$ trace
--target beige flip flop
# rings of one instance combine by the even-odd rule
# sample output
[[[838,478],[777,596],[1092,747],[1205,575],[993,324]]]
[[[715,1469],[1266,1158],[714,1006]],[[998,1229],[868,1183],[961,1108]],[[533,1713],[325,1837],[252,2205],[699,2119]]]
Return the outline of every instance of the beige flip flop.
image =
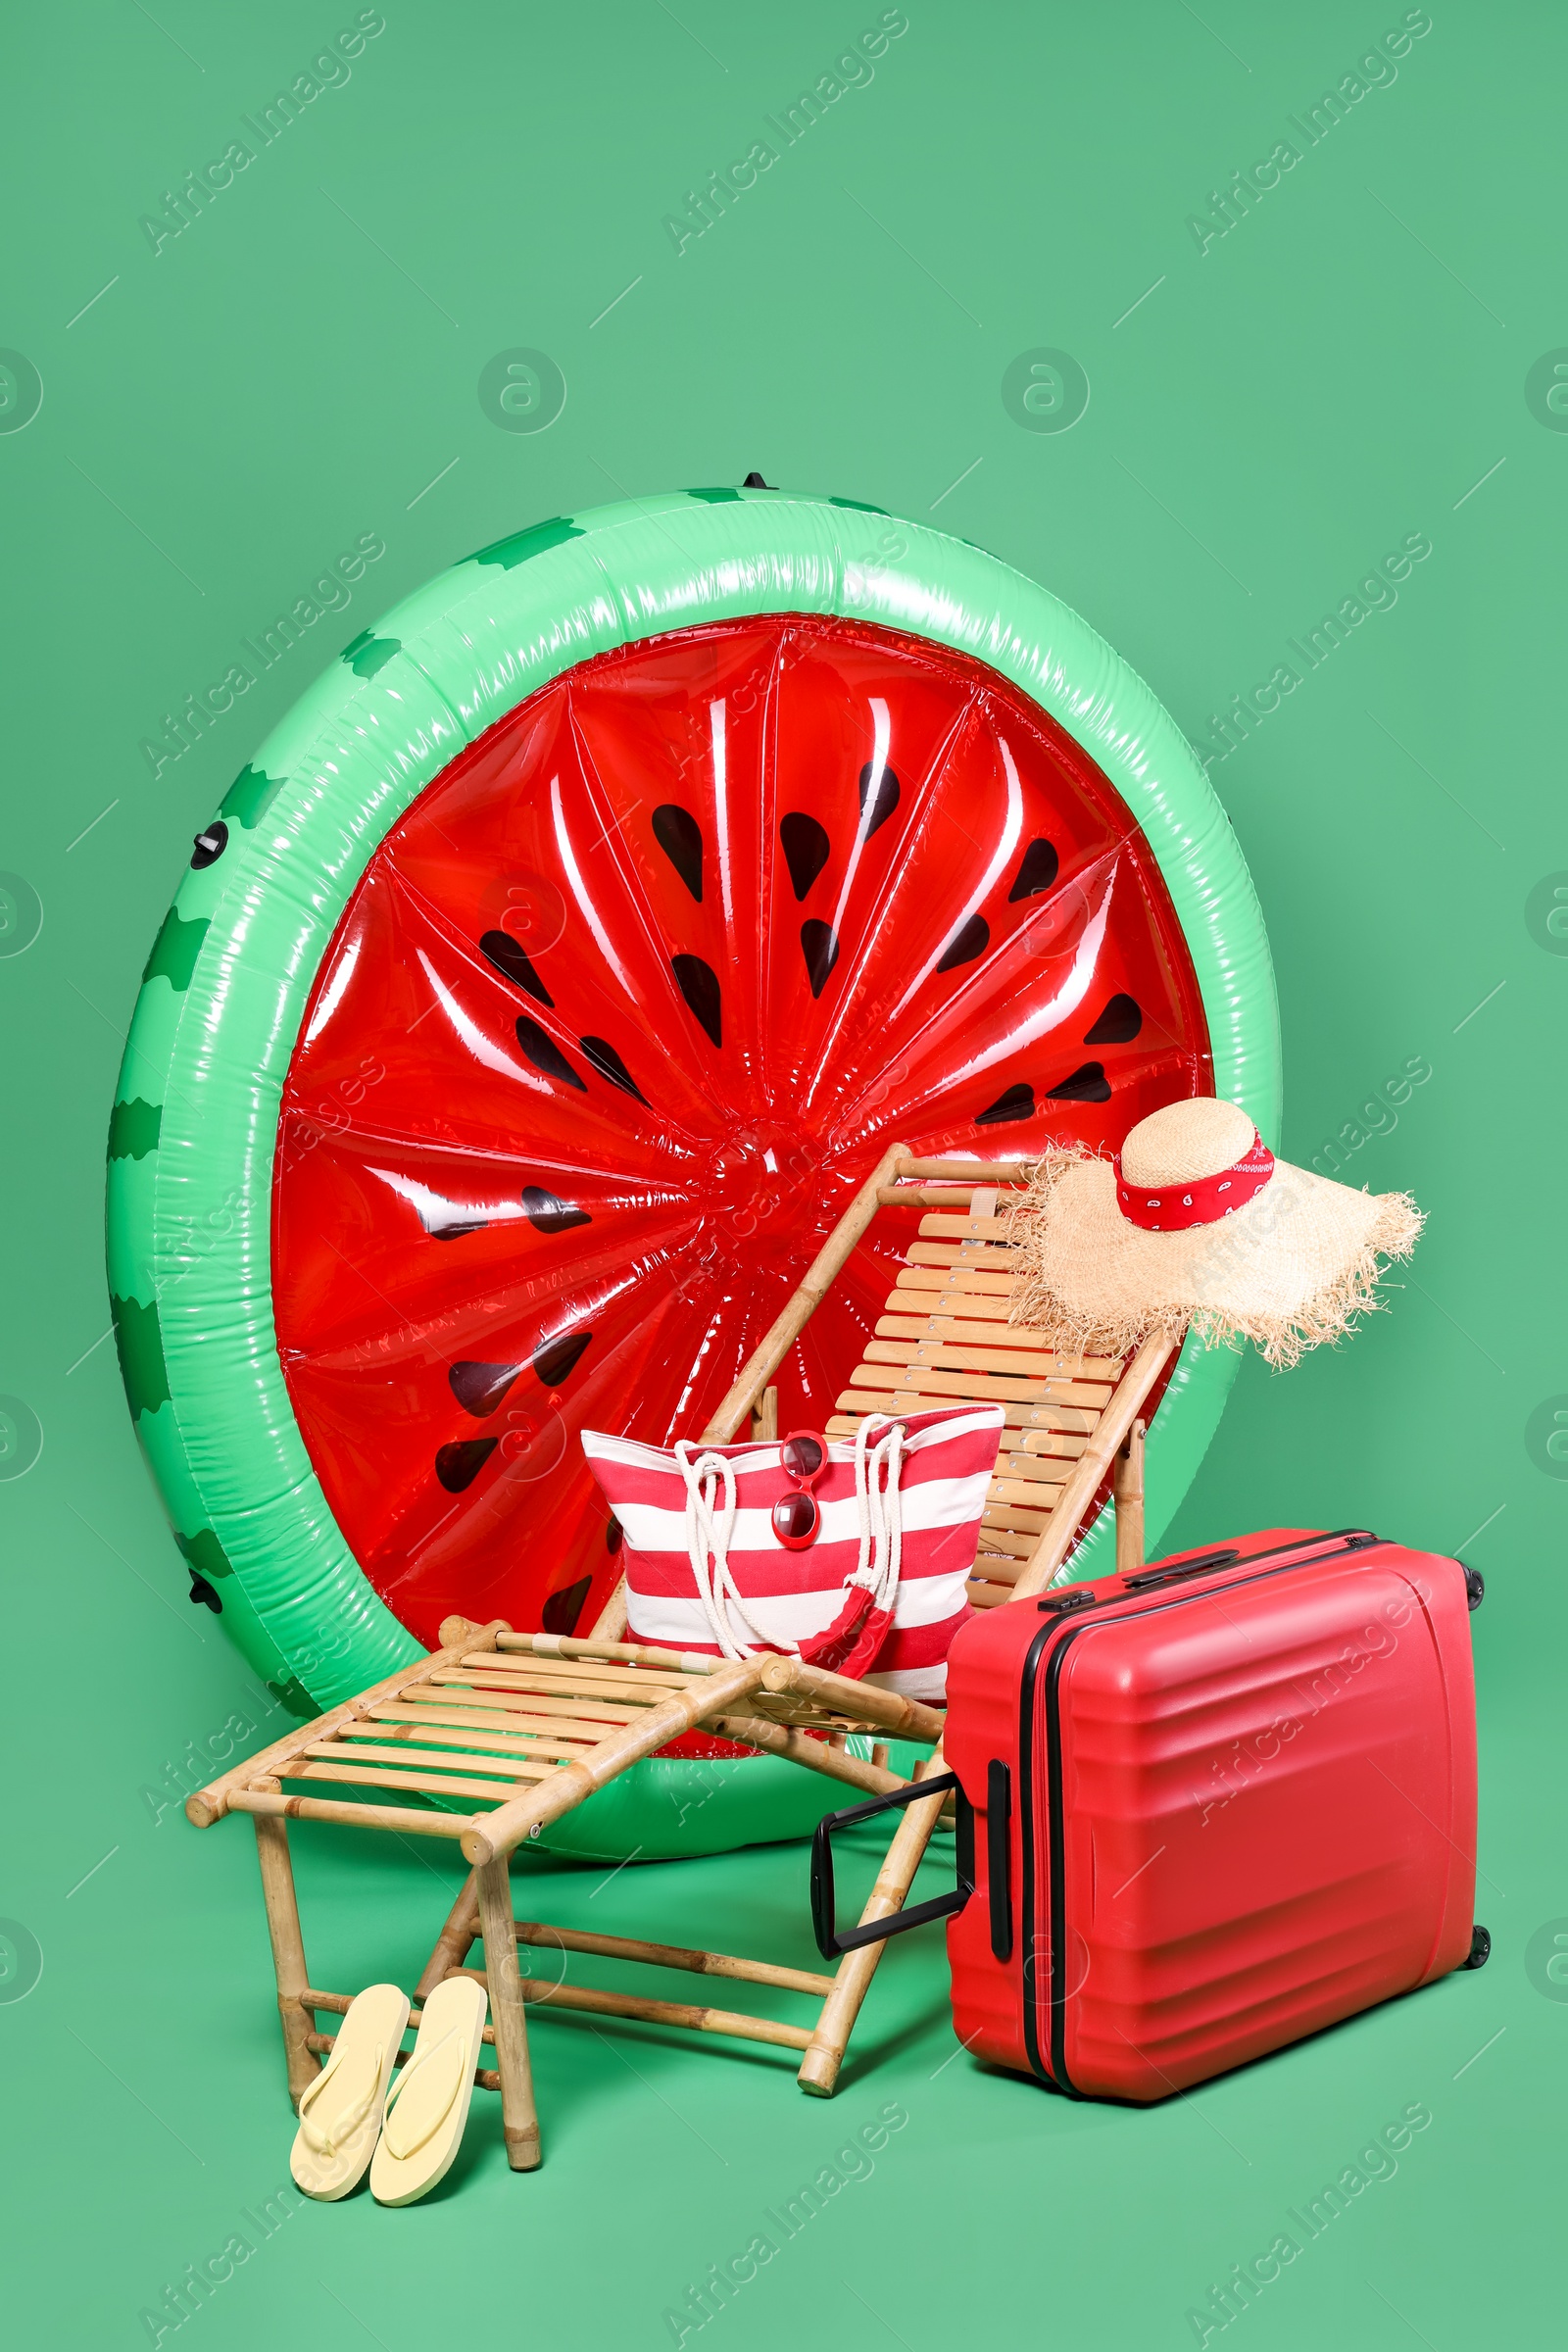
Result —
[[[332,2202],[345,2196],[359,2183],[370,2163],[381,2130],[387,2089],[410,2012],[410,1998],[395,1984],[383,1984],[367,1988],[353,2000],[343,2018],[327,2063],[299,2100],[299,2128],[290,2156],[290,2172],[297,2185],[315,2199]]]
[[[415,2049],[386,2100],[381,2134],[370,2167],[370,2193],[380,2203],[397,2207],[414,2202],[439,2183],[455,2160],[466,2120],[488,2009],[486,1988],[467,1977],[451,1977],[439,1984],[425,2001]]]

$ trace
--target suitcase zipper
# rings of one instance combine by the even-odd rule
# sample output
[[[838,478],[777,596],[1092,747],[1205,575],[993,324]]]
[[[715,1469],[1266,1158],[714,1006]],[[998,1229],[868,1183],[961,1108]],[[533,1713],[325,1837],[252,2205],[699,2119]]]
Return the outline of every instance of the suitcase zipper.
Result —
[[[1069,2079],[1064,2061],[1067,1953],[1064,1915],[1064,1818],[1061,1792],[1059,1689],[1061,1664],[1076,1636],[1090,1625],[1106,1621],[1085,1613],[1064,1624],[1050,1621],[1041,1627],[1026,1655],[1020,1690],[1019,1803],[1022,1857],[1019,1914],[1025,1928],[1023,2027],[1026,2053],[1037,2078],[1072,2098],[1084,2097]],[[1051,2048],[1049,2069],[1042,2059],[1033,1981],[1037,1955],[1034,1840],[1034,1692],[1043,1653],[1059,1631],[1047,1667],[1045,1699],[1048,1789],[1048,1885],[1050,1901]],[[1341,1530],[1251,1555],[1246,1565],[1276,1560],[1257,1575],[1238,1576],[1223,1591],[1315,1562],[1312,1558],[1281,1560],[1279,1554],[1307,1551],[1312,1544],[1339,1543],[1340,1550],[1317,1555],[1327,1560],[1383,1541],[1366,1530]],[[1181,1591],[1128,1615],[1141,1617],[1207,1595]],[[1070,1605],[1086,1610],[1111,1606],[1124,1599],[1142,1597],[1135,1586],[1097,1601]],[[1222,1563],[1222,1555],[1208,1554],[1193,1570],[1214,1572]]]

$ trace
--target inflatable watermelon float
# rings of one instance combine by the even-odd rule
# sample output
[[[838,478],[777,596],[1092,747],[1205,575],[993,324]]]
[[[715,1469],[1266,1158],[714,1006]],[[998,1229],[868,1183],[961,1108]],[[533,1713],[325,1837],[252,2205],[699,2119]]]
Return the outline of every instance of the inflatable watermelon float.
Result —
[[[202,834],[145,970],[112,1125],[109,1233],[114,1314],[129,1402],[192,1584],[287,1706],[312,1714],[429,1648],[446,1614],[585,1632],[616,1583],[618,1537],[577,1443],[585,1425],[662,1443],[700,1430],[858,1186],[894,1138],[927,1157],[1030,1157],[1054,1138],[1107,1147],[1165,1101],[1218,1091],[1277,1136],[1278,1028],[1263,925],[1235,839],[1192,753],[1148,690],[1065,607],[968,544],[901,522],[894,564],[877,509],[750,489],[685,493],[545,523],[478,551],[357,638],[248,764]],[[720,1752],[652,1758],[561,1826],[560,1841],[599,1853],[687,1853],[808,1831],[826,1801],[811,1777],[770,1758]],[[913,1214],[883,1215],[779,1374],[781,1427],[822,1426],[877,1317]],[[1217,1422],[1236,1358],[1187,1348],[1150,1434],[1151,1543],[1176,1505]]]

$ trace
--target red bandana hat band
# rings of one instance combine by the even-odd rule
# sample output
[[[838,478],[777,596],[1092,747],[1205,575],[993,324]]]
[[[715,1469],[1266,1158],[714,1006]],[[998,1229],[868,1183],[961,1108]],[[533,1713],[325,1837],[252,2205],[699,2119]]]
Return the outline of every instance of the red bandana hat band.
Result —
[[[1218,1222],[1249,1202],[1269,1183],[1275,1169],[1275,1158],[1254,1130],[1252,1146],[1236,1164],[1213,1175],[1152,1190],[1131,1187],[1123,1179],[1121,1153],[1113,1155],[1118,1206],[1124,1218],[1141,1229],[1152,1233],[1179,1231]]]

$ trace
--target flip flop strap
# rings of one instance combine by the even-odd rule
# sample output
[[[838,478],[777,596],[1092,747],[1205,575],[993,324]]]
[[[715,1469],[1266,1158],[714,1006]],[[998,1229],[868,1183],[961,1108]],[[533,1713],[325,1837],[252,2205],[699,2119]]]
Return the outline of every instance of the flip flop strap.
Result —
[[[383,2117],[382,2139],[392,2156],[400,2161],[410,2158],[428,2142],[450,2112],[462,2085],[462,2067],[454,2068],[448,2096],[419,2136],[400,2146],[393,2133],[392,2123],[394,2112],[412,2080],[445,2051],[450,2043],[464,2039],[455,2027],[425,2053],[417,2048],[394,2083],[387,2098]]]
[[[298,2111],[301,2132],[308,2145],[318,2154],[329,2157],[361,2128],[373,2107],[379,2087],[385,2044],[378,2041],[374,2047],[374,2065],[370,2086],[360,2101],[335,2120],[330,2131],[317,2129],[311,2112],[329,2082],[333,2081],[346,2061],[341,2051],[340,2037],[327,2064],[302,2096]]]

